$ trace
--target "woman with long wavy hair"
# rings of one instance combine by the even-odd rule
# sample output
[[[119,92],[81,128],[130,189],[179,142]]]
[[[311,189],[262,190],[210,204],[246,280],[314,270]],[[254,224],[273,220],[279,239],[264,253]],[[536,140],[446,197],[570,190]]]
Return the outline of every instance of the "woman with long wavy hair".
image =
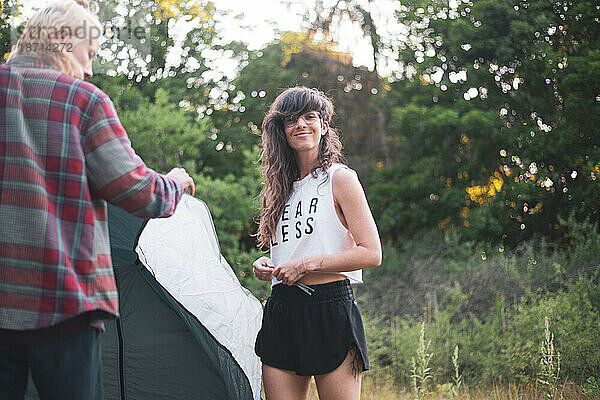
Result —
[[[265,306],[263,324],[256,341],[256,352],[263,362],[263,381],[267,400],[303,400],[307,398],[311,376],[314,376],[320,400],[359,399],[362,373],[369,367],[362,319],[352,292],[351,283],[362,283],[362,269],[380,266],[382,256],[379,236],[362,187],[355,172],[341,163],[341,144],[337,133],[330,125],[334,109],[331,100],[317,89],[295,87],[286,90],[276,98],[263,121],[261,162],[264,185],[262,192],[262,210],[258,232],[259,248],[270,248],[270,257],[262,256],[253,263],[253,272],[258,279],[272,282],[272,292]]]

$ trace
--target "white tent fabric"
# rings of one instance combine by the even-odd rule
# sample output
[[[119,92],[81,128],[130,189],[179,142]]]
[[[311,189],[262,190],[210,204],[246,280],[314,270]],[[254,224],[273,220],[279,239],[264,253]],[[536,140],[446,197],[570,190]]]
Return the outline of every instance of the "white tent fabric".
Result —
[[[174,215],[169,218],[150,220],[140,234],[136,251],[142,264],[153,274],[158,282],[208,329],[218,342],[229,350],[249,379],[255,399],[260,399],[261,385],[261,368],[260,359],[254,354],[254,343],[262,322],[262,307],[259,301],[246,289],[241,285],[226,260],[221,255],[217,237],[209,210],[204,202],[188,195],[184,195]]]

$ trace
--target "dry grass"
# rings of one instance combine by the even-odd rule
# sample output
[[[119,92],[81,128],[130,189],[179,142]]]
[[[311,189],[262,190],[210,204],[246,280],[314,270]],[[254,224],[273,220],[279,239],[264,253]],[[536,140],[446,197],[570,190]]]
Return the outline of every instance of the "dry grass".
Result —
[[[463,386],[458,396],[454,396],[449,389],[450,385],[439,385],[436,391],[428,394],[426,398],[430,400],[544,400],[545,392],[534,386],[521,387],[510,384],[507,386],[494,386],[490,388],[471,388]],[[381,384],[381,377],[374,386],[374,381],[367,373],[364,377],[362,387],[361,400],[414,400],[416,396],[411,392],[411,388],[399,389],[390,384]],[[582,393],[581,387],[574,385],[568,385],[563,387],[563,400],[592,400],[591,398],[585,397]],[[311,386],[309,396],[309,400],[319,400],[313,379]]]
[[[425,322],[422,326],[416,360],[413,357],[411,376],[413,383],[412,387],[398,388],[393,383],[393,379],[386,379],[385,374],[366,373],[363,377],[361,395],[361,399],[366,400],[491,400],[600,400],[595,389],[594,397],[586,396],[581,386],[569,384],[561,384],[559,379],[560,367],[560,353],[554,349],[553,336],[550,330],[548,318],[545,318],[545,338],[541,347],[541,362],[543,370],[536,384],[524,385],[519,386],[511,383],[503,383],[500,376],[498,383],[488,388],[475,387],[471,388],[463,384],[458,361],[459,353],[456,345],[452,360],[454,367],[454,373],[453,382],[434,385],[429,382],[433,380],[428,364],[432,356],[429,352],[430,341],[425,339]],[[314,379],[312,379],[309,395],[309,400],[319,400]]]
[[[379,385],[378,381],[378,388],[373,384],[373,380],[366,376],[365,377],[362,382],[361,399],[366,400],[376,399],[380,400],[403,399],[406,397],[399,397],[399,391],[391,385]],[[312,379],[308,400],[318,400],[318,396],[314,379]]]
[[[386,379],[385,373],[370,371],[363,376],[361,399],[366,400],[540,400],[600,400],[600,394],[594,381],[589,384],[594,386],[593,391],[589,388],[571,384],[562,384],[559,377],[560,371],[560,354],[555,348],[548,318],[545,317],[545,333],[544,340],[540,349],[542,370],[537,381],[527,385],[516,385],[512,383],[503,383],[500,375],[498,382],[490,387],[470,387],[463,382],[459,369],[459,349],[456,345],[452,359],[454,370],[453,381],[443,384],[432,384],[434,378],[431,374],[428,365],[432,355],[429,351],[430,341],[425,339],[425,323],[422,324],[419,345],[416,353],[417,359],[413,358],[410,376],[413,381],[412,387],[400,388],[393,384],[393,378]],[[318,400],[318,395],[313,378],[310,389],[309,400]]]

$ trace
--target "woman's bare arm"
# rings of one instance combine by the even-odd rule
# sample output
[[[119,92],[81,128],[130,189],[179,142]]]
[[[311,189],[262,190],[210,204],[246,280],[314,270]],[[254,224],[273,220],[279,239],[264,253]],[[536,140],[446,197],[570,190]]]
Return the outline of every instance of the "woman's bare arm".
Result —
[[[376,225],[367,202],[366,196],[357,176],[349,170],[342,168],[335,172],[333,176],[333,189],[334,201],[343,214],[342,221],[353,237],[357,246],[336,254],[307,256],[289,261],[276,267],[273,271],[272,276],[280,280],[285,284],[292,285],[308,273],[317,272],[324,272],[335,273],[375,267],[380,266],[382,259],[381,245]]]

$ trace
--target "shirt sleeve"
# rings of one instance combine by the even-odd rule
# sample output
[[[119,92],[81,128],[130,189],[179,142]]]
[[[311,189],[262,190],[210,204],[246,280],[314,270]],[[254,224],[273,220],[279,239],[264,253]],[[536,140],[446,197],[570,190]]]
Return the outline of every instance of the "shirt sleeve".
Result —
[[[170,216],[173,212],[183,193],[183,187],[177,180],[158,173],[147,167],[140,157],[134,151],[127,135],[118,118],[114,105],[105,93],[101,93],[100,97],[91,105],[90,118],[83,132],[82,144],[84,153],[88,180],[90,190],[99,197],[139,217],[145,218]]]

